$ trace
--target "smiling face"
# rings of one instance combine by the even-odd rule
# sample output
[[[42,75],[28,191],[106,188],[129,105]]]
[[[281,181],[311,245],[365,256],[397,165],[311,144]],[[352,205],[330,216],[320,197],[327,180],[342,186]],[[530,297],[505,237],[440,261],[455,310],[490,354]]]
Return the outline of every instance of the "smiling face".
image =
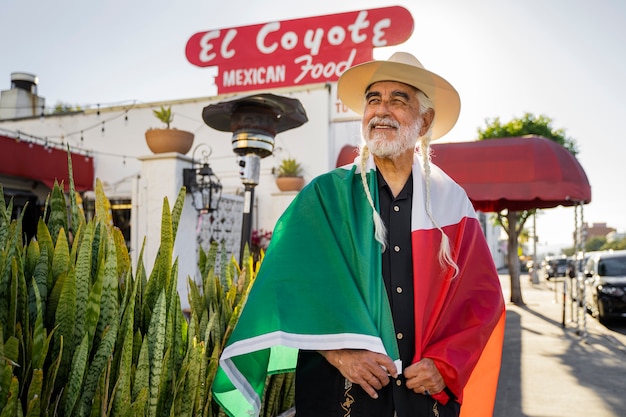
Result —
[[[365,107],[362,122],[362,131],[363,137],[372,154],[381,157],[393,159],[408,151],[413,152],[418,138],[426,133],[432,121],[432,110],[420,115],[420,107],[415,88],[406,84],[392,81],[381,81],[371,85],[365,93]]]

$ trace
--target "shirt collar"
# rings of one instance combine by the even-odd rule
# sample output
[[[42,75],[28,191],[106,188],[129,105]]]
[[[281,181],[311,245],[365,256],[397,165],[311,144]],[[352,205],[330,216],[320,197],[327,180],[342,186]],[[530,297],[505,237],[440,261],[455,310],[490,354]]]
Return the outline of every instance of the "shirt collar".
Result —
[[[412,173],[411,173],[405,184],[403,188],[396,198],[397,199],[411,198],[413,191],[413,184]],[[376,169],[377,176],[377,180],[379,193],[383,192],[387,192],[391,195],[390,189],[386,181],[378,169]]]

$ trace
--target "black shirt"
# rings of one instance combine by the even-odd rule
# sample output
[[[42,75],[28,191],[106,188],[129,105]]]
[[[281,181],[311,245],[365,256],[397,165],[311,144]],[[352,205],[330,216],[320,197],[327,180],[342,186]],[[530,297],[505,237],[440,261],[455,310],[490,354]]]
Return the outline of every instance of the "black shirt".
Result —
[[[382,256],[382,274],[392,312],[400,355],[404,367],[410,365],[415,352],[414,345],[415,337],[414,333],[413,294],[411,227],[412,194],[413,190],[412,176],[410,176],[404,187],[395,198],[383,177],[378,173],[379,193],[379,209],[381,217],[387,229],[387,247]]]

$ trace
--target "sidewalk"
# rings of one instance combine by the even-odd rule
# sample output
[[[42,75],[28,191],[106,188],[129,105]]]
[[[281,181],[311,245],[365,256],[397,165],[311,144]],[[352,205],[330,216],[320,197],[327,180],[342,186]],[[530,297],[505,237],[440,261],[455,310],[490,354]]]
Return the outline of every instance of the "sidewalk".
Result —
[[[620,417],[626,415],[626,336],[609,330],[587,314],[586,321],[587,337],[582,337],[583,321],[579,318],[579,327],[573,322],[569,305],[566,309],[565,327],[562,326],[562,284],[558,283],[558,294],[554,292],[555,283],[543,281],[536,286],[531,283],[527,274],[522,274],[520,279],[525,306],[521,307],[510,303],[510,279],[508,275],[500,275],[507,309],[507,318],[502,365],[494,413],[494,417]]]

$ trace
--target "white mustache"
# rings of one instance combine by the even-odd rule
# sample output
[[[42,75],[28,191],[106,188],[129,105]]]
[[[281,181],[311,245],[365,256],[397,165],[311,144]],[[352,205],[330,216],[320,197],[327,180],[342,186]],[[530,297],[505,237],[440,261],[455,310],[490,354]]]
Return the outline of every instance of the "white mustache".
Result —
[[[368,125],[368,130],[370,130],[376,126],[386,126],[396,128],[400,128],[400,123],[392,119],[386,118],[373,117],[369,122]]]

